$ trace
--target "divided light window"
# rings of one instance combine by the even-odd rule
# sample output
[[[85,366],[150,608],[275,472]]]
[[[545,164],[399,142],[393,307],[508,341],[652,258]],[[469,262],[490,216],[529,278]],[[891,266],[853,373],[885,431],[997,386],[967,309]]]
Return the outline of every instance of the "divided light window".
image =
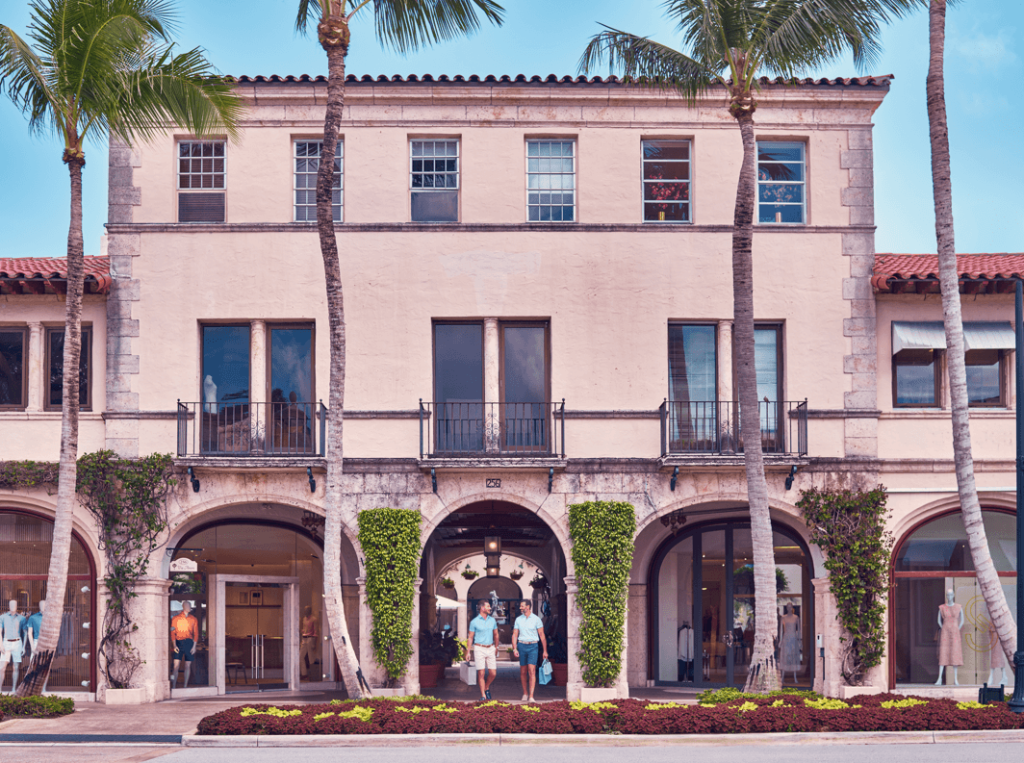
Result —
[[[27,401],[27,372],[25,366],[27,354],[27,329],[19,327],[0,327],[0,409],[24,409]]]
[[[691,202],[690,141],[644,140],[642,144],[643,158],[643,222],[691,222]]]
[[[63,401],[63,359],[65,332],[64,328],[47,328],[46,333],[46,353],[47,385],[45,407],[48,410],[60,409]],[[90,410],[91,364],[90,360],[92,345],[90,327],[83,326],[81,330],[81,350],[79,370],[79,401],[81,410]]]
[[[300,140],[293,143],[294,177],[294,222],[316,222],[316,186],[323,141]],[[335,223],[343,221],[343,142],[338,140],[334,165],[334,180],[332,198],[332,217]]]
[[[758,185],[757,190],[758,222],[764,224],[780,223],[801,224],[806,223],[806,179],[805,144],[798,142],[759,142],[757,144],[757,161]]]
[[[459,141],[455,139],[440,140],[410,140],[410,150],[411,218],[413,222],[458,222],[459,190]]]
[[[223,222],[225,218],[225,142],[218,140],[187,140],[178,142],[178,222]]]
[[[576,176],[574,140],[528,140],[526,144],[527,154],[527,219],[531,222],[575,222],[575,182]]]

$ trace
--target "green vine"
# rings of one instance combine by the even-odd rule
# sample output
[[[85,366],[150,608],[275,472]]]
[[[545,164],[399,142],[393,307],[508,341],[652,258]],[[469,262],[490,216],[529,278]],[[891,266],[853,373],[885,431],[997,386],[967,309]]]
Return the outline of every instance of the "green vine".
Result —
[[[884,623],[885,606],[884,595],[889,589],[889,562],[894,538],[885,530],[889,512],[886,506],[887,495],[883,486],[870,491],[805,489],[796,505],[802,510],[813,543],[819,546],[826,556],[824,565],[829,574],[830,587],[837,604],[838,620],[849,636],[840,638],[846,645],[841,671],[848,685],[861,685],[868,670],[881,664],[884,655],[886,638]]]
[[[581,661],[584,682],[589,687],[610,687],[620,673],[629,577],[632,561],[636,523],[634,507],[630,503],[593,501],[569,506],[569,527],[573,545],[571,554],[574,565],[578,590],[577,600],[582,616],[580,631],[581,650],[577,655]]]
[[[420,537],[421,516],[419,511],[393,508],[377,508],[360,512],[358,516],[358,540],[364,556],[367,602],[372,614],[371,642],[376,661],[386,672],[388,687],[395,686],[406,671],[408,663],[413,654],[412,637],[412,614],[414,599],[414,584],[417,577],[421,550]]]
[[[0,466],[0,489],[27,489],[44,485],[51,488],[57,485],[58,478],[59,464],[50,462],[20,461],[1,461]]]
[[[146,574],[149,556],[159,544],[159,537],[166,528],[166,497],[176,481],[172,476],[173,462],[171,456],[158,454],[139,459],[119,459],[112,451],[100,451],[82,456],[77,465],[77,490],[81,504],[93,514],[99,525],[99,548],[105,553],[107,573],[104,578],[107,599],[102,638],[99,645],[100,665],[111,689],[129,688],[142,660],[128,638],[139,628],[132,620],[130,603],[136,597],[135,588],[139,580]]]

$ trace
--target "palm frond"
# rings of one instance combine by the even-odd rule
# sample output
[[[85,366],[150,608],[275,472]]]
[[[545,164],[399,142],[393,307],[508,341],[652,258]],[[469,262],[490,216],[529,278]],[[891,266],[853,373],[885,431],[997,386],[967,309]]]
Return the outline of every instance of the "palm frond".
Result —
[[[299,0],[295,26],[296,31],[303,34],[307,33],[309,29],[311,14],[318,18],[322,12],[322,8],[320,4],[319,0]]]
[[[504,8],[493,0],[373,0],[376,32],[381,44],[400,53],[407,53],[428,45],[469,35],[479,29],[483,20],[500,26],[504,19]]]
[[[646,86],[675,89],[691,102],[719,79],[717,71],[706,64],[658,42],[606,26],[605,30],[592,38],[581,56],[578,67],[581,73],[590,73],[604,62],[608,63],[610,72],[619,74],[629,81]]]
[[[51,122],[47,122],[47,117],[53,113],[51,106],[53,100],[43,63],[29,45],[9,27],[0,24],[0,93],[5,93],[17,107],[28,115],[30,128],[37,131],[45,125],[53,126]]]

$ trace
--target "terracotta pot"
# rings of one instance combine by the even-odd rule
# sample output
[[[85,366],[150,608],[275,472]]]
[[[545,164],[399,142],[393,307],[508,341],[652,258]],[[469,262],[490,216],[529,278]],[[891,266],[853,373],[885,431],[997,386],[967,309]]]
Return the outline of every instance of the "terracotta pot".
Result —
[[[440,665],[419,665],[419,682],[421,687],[432,688],[436,687],[438,682],[438,673]]]
[[[568,681],[568,667],[567,663],[552,663],[552,683],[556,686],[566,686]]]

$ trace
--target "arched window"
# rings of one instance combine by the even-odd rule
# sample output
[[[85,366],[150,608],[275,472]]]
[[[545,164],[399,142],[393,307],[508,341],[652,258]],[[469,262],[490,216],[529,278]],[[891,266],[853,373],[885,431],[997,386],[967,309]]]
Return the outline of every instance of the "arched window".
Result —
[[[957,679],[962,686],[988,682],[994,669],[995,682],[1012,682],[1013,671],[1008,669],[1004,677],[1002,669],[1005,664],[998,642],[990,628],[990,618],[978,585],[961,515],[953,512],[930,520],[916,527],[899,542],[893,557],[893,584],[890,607],[891,637],[891,677],[895,684],[934,684],[939,674],[941,633],[938,608],[945,603],[951,590],[954,602],[963,612],[964,624],[960,632],[962,662],[957,671]],[[983,519],[991,553],[1012,613],[1016,618],[1016,518],[1013,513],[997,510],[983,510]],[[953,683],[952,670],[943,675],[946,683]]]
[[[68,581],[63,605],[60,636],[47,687],[48,691],[95,691],[95,654],[93,614],[95,610],[95,570],[91,557],[78,536],[74,533],[71,544]],[[26,619],[40,611],[40,601],[47,600],[46,585],[52,545],[53,521],[47,518],[17,509],[0,509],[0,600],[3,612],[7,612],[13,600],[17,614]],[[31,650],[27,649],[19,666],[22,678],[31,658]],[[4,690],[9,692],[11,671],[8,667]]]

